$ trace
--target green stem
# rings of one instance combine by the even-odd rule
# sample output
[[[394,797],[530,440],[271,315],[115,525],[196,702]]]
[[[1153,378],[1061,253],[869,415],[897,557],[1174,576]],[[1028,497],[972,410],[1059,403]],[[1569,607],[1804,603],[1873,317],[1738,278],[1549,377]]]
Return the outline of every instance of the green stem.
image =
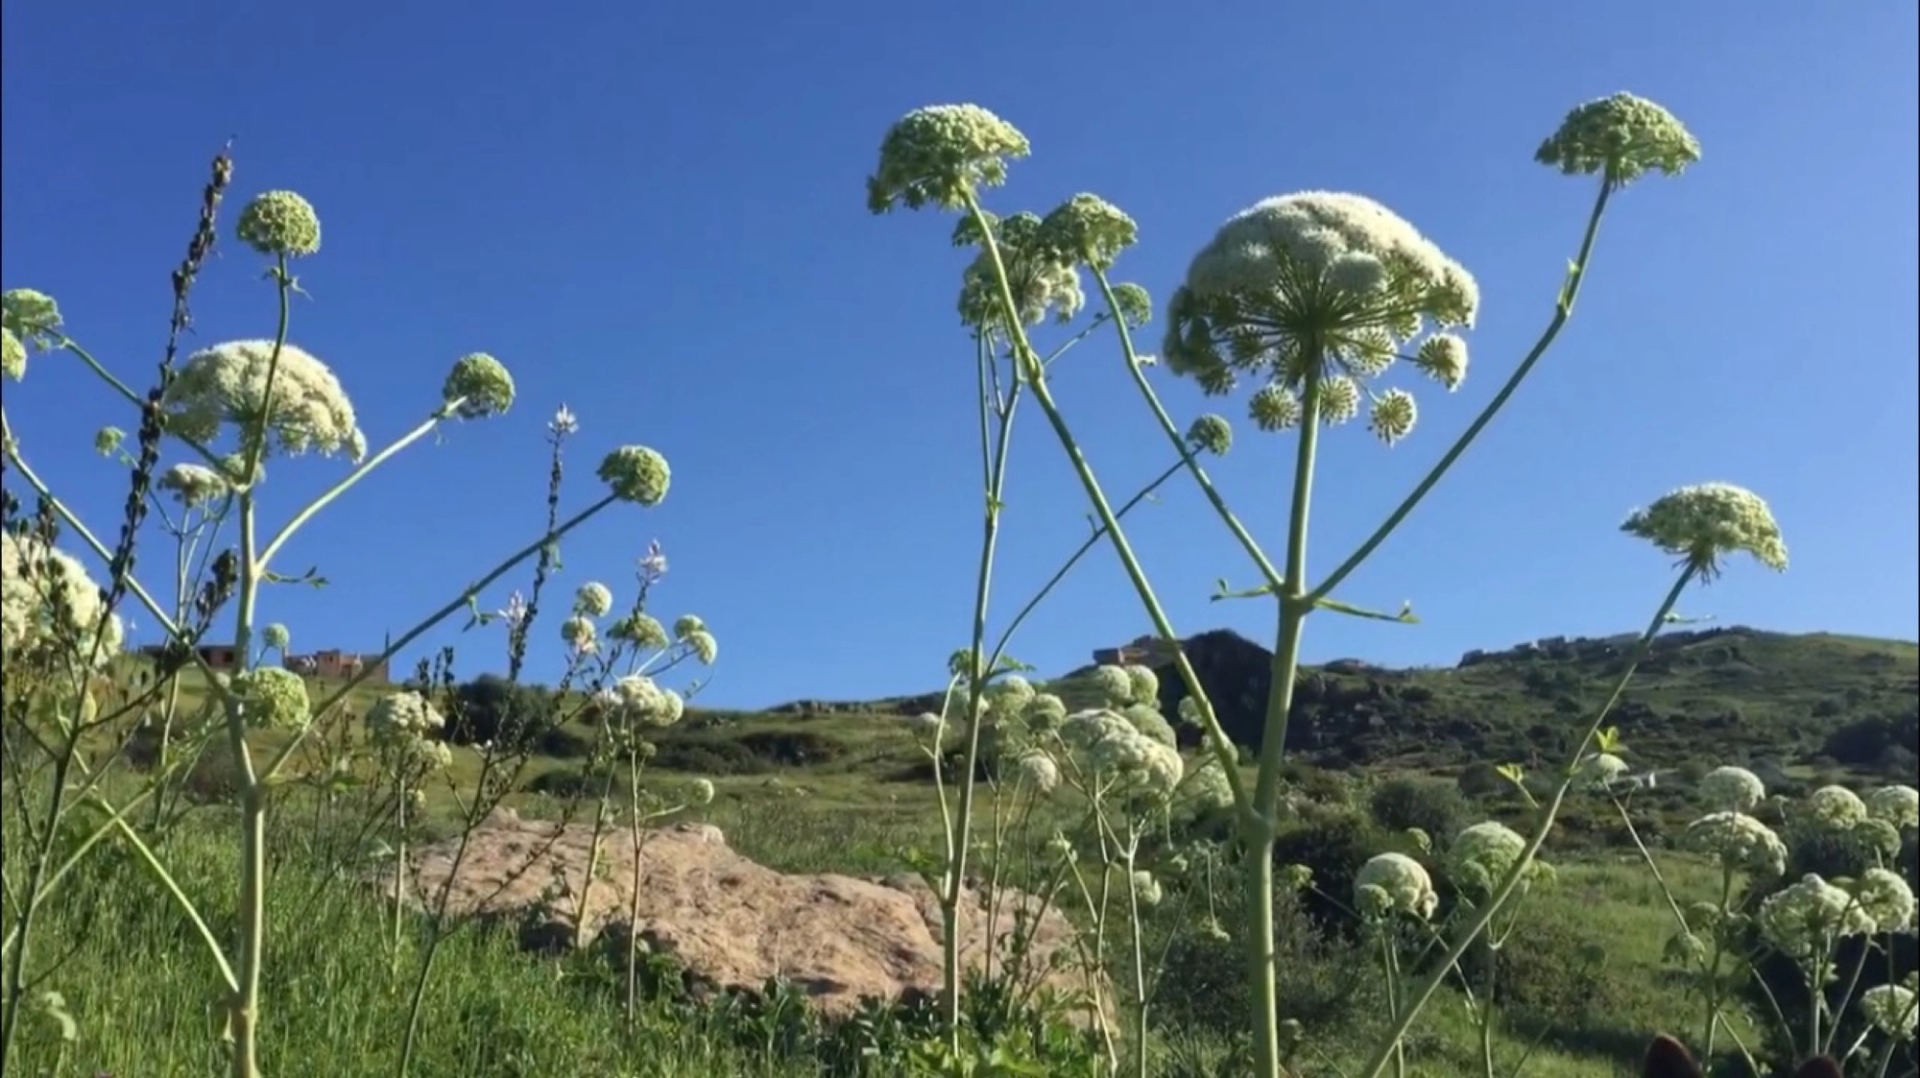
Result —
[[[1017,317],[1008,317],[1008,326],[1014,341],[1015,360],[1056,435],[1145,609],[1160,639],[1177,643],[1179,638],[1138,561],[1106,497],[1052,395],[1038,357]],[[1186,688],[1199,706],[1201,720],[1209,735],[1210,747],[1227,778],[1237,810],[1243,814],[1251,808],[1232,745],[1183,648],[1175,647],[1171,658]],[[1003,311],[1018,312],[1000,251],[978,200],[970,190],[963,193],[966,207],[984,236],[983,246],[993,265]]]
[[[1316,602],[1326,598],[1377,549],[1420,503],[1499,412],[1552,343],[1569,318],[1589,264],[1599,225],[1613,189],[1612,181],[1603,181],[1589,218],[1577,258],[1570,269],[1552,319],[1539,339],[1504,385],[1436,465],[1376,531],[1314,589],[1310,597]]]
[[[1188,470],[1216,513],[1255,564],[1267,586],[1277,593],[1284,588],[1283,578],[1254,538],[1232,511],[1199,462],[1198,456],[1171,419],[1148,380],[1133,346],[1130,331],[1105,271],[1095,268],[1094,275],[1111,312],[1111,320],[1117,330],[1129,373],[1162,429],[1181,456],[1182,463]]]
[[[249,716],[236,698],[229,697],[226,707],[229,745],[241,778],[241,875],[238,913],[241,944],[238,976],[230,1007],[230,1031],[233,1041],[230,1070],[234,1078],[259,1078],[258,1033],[259,996],[265,944],[265,789],[245,738]],[[239,493],[241,564],[234,648],[243,661],[248,653],[260,582],[260,564],[255,556],[255,507],[252,492],[244,490]]]
[[[347,492],[368,474],[383,463],[435,429],[444,417],[442,408],[421,424],[354,468],[351,472],[317,497],[280,528],[261,553],[260,560],[263,567],[270,564],[275,556],[289,539],[318,513]]]
[[[1411,999],[1411,1003],[1365,1068],[1360,1071],[1360,1078],[1377,1078],[1414,1021],[1449,971],[1521,884],[1557,820],[1557,816],[1577,777],[1571,765],[1521,854],[1486,904],[1474,914],[1448,953],[1422,981]],[[1575,751],[1573,761],[1577,765],[1617,703],[1687,585],[1693,581],[1699,567],[1691,561],[1683,569],[1643,634],[1608,698],[1595,717]]]
[[[989,342],[983,330],[978,360],[982,377],[981,417],[986,486],[982,537],[977,573],[968,656],[969,672],[964,716],[967,740],[957,813],[947,834],[947,874],[941,889],[943,997],[949,1048],[957,1056],[960,1050],[961,1010],[961,961],[958,912],[970,850],[970,838],[983,718],[981,711],[985,681],[991,670],[983,668],[989,602],[1018,386],[1014,386],[1004,407],[987,399],[984,382],[985,367],[992,362]],[[998,412],[999,426],[995,448],[989,451],[983,442],[988,436],[988,412]]]
[[[1312,488],[1319,432],[1320,373],[1317,362],[1309,368],[1304,388],[1300,435],[1296,448],[1284,582],[1279,594],[1276,646],[1270,664],[1271,682],[1259,751],[1259,765],[1251,813],[1240,822],[1246,860],[1243,895],[1249,931],[1247,954],[1251,1015],[1257,1076],[1280,1075],[1279,1008],[1276,980],[1276,948],[1272,914],[1275,823],[1281,789],[1281,771],[1297,678],[1305,619],[1312,608],[1304,593]],[[1319,356],[1323,350],[1317,338],[1303,341],[1307,356]]]

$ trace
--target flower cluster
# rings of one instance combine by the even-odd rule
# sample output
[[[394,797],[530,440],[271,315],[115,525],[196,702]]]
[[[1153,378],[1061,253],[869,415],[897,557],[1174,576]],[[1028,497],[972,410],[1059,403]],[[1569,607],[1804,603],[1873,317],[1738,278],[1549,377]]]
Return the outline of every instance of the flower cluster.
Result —
[[[212,469],[196,464],[183,463],[172,465],[155,480],[156,487],[172,494],[181,505],[189,509],[206,507],[231,492],[231,485],[225,477]]]
[[[354,461],[363,457],[366,447],[364,436],[357,427],[354,408],[332,371],[318,359],[290,343],[277,346],[269,339],[228,342],[190,356],[161,400],[169,432],[201,442],[211,442],[223,426],[230,424],[250,438],[264,419],[269,443],[290,456],[314,450],[323,454],[344,453]],[[267,400],[269,368],[273,371],[270,406]]]
[[[1588,175],[1603,171],[1607,181],[1617,186],[1626,186],[1651,169],[1676,176],[1701,157],[1700,145],[1680,121],[1660,105],[1624,92],[1581,104],[1571,111],[1555,134],[1546,139],[1536,153],[1536,160],[1570,175]]]
[[[1711,810],[1740,813],[1750,812],[1765,799],[1765,786],[1754,773],[1744,768],[1729,765],[1719,767],[1707,773],[1700,781],[1699,794]]]
[[[0,531],[0,651],[7,665],[30,658],[65,661],[93,657],[103,663],[119,652],[125,634],[119,616],[106,613],[100,589],[77,560],[35,537]]]
[[[1869,813],[1865,802],[1849,789],[1836,785],[1830,785],[1818,789],[1808,796],[1806,805],[1810,820],[1814,825],[1836,831],[1847,831],[1868,820]]]
[[[1404,913],[1424,920],[1430,918],[1438,907],[1439,899],[1428,872],[1419,862],[1404,854],[1391,852],[1375,856],[1365,863],[1356,876],[1354,886],[1356,907],[1365,915],[1377,917]]]
[[[1910,882],[1902,874],[1874,866],[1866,870],[1852,887],[1855,899],[1862,911],[1872,919],[1879,933],[1911,933],[1915,931],[1916,898]]]
[[[258,729],[303,730],[311,720],[311,703],[305,681],[297,674],[282,667],[261,666],[235,674],[227,684],[239,703],[242,716],[248,726]]]
[[[663,728],[674,725],[683,717],[685,706],[684,699],[672,689],[660,686],[649,677],[636,674],[620,678],[598,694],[598,701],[605,715],[615,722],[629,728]]]
[[[1864,800],[1870,818],[1883,821],[1904,832],[1920,830],[1920,791],[1909,785],[1890,785],[1874,789],[1867,794]]]
[[[1527,842],[1523,836],[1497,821],[1487,821],[1467,827],[1456,836],[1446,850],[1446,867],[1448,875],[1463,892],[1477,899],[1486,899],[1524,856]],[[1522,885],[1547,877],[1551,872],[1550,866],[1536,860],[1530,863]]]
[[[444,383],[442,391],[443,401],[461,418],[477,418],[508,412],[515,398],[515,384],[508,370],[492,356],[485,353],[471,353],[457,360]]]
[[[45,349],[50,346],[50,337],[64,323],[57,304],[50,296],[32,289],[12,289],[0,294],[0,374],[18,381],[24,378],[29,346]]]
[[[1032,214],[1023,213],[993,224],[994,239],[1013,299],[1015,314],[1021,326],[1033,326],[1051,316],[1061,324],[1072,319],[1083,306],[1085,298],[1077,266],[1044,240],[1042,219]],[[991,340],[1012,340],[1011,327],[1003,313],[1004,306],[992,254],[983,248],[963,273],[957,308],[963,324]]]
[[[406,768],[427,771],[442,769],[451,763],[451,749],[437,736],[444,726],[444,718],[427,698],[415,691],[400,691],[384,695],[369,708],[364,721],[369,738],[376,745],[396,755],[400,764]]]
[[[1288,429],[1304,420],[1306,398],[1312,396],[1319,422],[1337,424],[1355,417],[1364,398],[1373,400],[1368,424],[1389,445],[1410,433],[1418,414],[1411,394],[1399,389],[1375,394],[1366,386],[1402,357],[1451,390],[1461,384],[1467,365],[1465,342],[1452,334],[1435,335],[1405,358],[1401,349],[1433,324],[1442,327],[1471,325],[1478,307],[1478,287],[1471,275],[1400,217],[1373,200],[1345,193],[1307,192],[1267,199],[1230,218],[1192,260],[1183,283],[1173,296],[1162,350],[1173,373],[1193,378],[1208,394],[1226,394],[1246,375],[1265,382],[1249,403],[1250,416],[1262,430]]]
[[[1680,488],[1657,500],[1647,508],[1633,511],[1621,527],[1624,532],[1646,540],[1664,551],[1681,557],[1707,580],[1718,574],[1722,556],[1745,551],[1766,567],[1783,572],[1788,564],[1787,548],[1768,504],[1752,491],[1726,483],[1709,483]]]
[[[942,209],[959,209],[980,187],[997,186],[1005,182],[1007,160],[1028,156],[1030,145],[1023,133],[990,111],[972,104],[928,106],[907,114],[887,132],[880,150],[877,172],[867,180],[868,208],[877,215],[900,205],[916,210],[930,204]]]
[[[1163,740],[1144,732],[1129,715],[1105,708],[1082,711],[1068,716],[1062,727],[1062,739],[1077,753],[1085,772],[1098,776],[1114,793],[1137,794],[1150,801],[1163,802],[1169,800],[1185,775],[1185,764],[1170,738]]]
[[[320,224],[314,207],[303,197],[292,191],[267,191],[253,199],[242,209],[235,231],[241,240],[263,254],[302,257],[318,253],[321,240]]]
[[[1901,1042],[1912,1041],[1920,1030],[1920,1001],[1911,987],[1899,984],[1886,984],[1867,989],[1861,996],[1861,1010],[1870,1023],[1880,1032]]]
[[[1788,852],[1784,843],[1774,831],[1755,817],[1736,811],[1721,811],[1708,814],[1690,823],[1682,834],[1683,845],[1712,857],[1727,871],[1741,871],[1764,877],[1777,876],[1785,870]]]
[[[1799,881],[1771,895],[1761,903],[1757,919],[1763,938],[1782,953],[1801,962],[1824,958],[1833,941],[1843,937],[1870,934],[1878,927],[1875,921],[1847,891],[1828,882],[1816,874],[1808,874]]]
[[[702,665],[712,665],[717,659],[718,648],[717,639],[698,616],[687,614],[676,619],[674,626],[674,635],[677,640],[688,646]]]
[[[671,470],[665,458],[655,450],[642,446],[623,446],[609,453],[598,468],[597,475],[605,483],[616,498],[649,507],[659,504],[667,494],[671,483]]]

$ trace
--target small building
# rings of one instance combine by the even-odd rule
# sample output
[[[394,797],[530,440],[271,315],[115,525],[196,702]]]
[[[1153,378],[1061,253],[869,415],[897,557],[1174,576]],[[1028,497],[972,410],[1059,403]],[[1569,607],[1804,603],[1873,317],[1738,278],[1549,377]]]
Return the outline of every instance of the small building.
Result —
[[[359,676],[371,666],[368,679],[377,683],[388,683],[390,679],[389,662],[378,654],[364,655],[344,652],[338,649],[326,649],[307,654],[287,656],[284,664],[287,669],[306,676],[339,680]]]

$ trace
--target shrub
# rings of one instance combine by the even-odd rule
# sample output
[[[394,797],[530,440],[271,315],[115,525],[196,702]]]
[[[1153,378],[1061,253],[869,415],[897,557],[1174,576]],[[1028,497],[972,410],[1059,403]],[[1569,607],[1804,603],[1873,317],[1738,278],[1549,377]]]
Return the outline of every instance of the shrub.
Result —
[[[1367,803],[1374,822],[1387,831],[1402,831],[1417,827],[1439,842],[1451,837],[1462,825],[1468,814],[1469,805],[1455,784],[1428,778],[1401,777],[1386,780],[1374,788]]]

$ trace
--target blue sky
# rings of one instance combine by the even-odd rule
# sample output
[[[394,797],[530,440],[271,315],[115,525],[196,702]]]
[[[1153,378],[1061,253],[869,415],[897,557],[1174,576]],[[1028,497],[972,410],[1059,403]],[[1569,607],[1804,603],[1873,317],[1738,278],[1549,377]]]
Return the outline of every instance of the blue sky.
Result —
[[[236,197],[293,187],[319,208],[325,249],[305,264],[291,338],[335,367],[376,446],[414,425],[457,355],[492,351],[516,373],[520,401],[506,418],[451,427],[374,475],[303,534],[280,569],[320,568],[329,588],[270,590],[263,616],[292,625],[296,647],[376,648],[538,533],[544,478],[542,426],[563,402],[580,416],[569,505],[597,495],[590,468],[613,445],[640,441],[671,458],[675,486],[658,509],[607,512],[565,545],[564,585],[600,578],[629,594],[633,562],[656,537],[672,559],[655,611],[703,615],[723,645],[707,703],[731,707],[934,688],[967,632],[980,503],[969,344],[952,311],[961,257],[933,215],[868,216],[862,187],[888,124],[918,105],[973,100],[1021,126],[1036,148],[990,205],[1044,211],[1077,190],[1100,192],[1140,221],[1142,242],[1117,268],[1162,300],[1219,221],[1262,197],[1304,189],[1352,190],[1386,202],[1473,271],[1484,295],[1469,380],[1456,396],[1426,392],[1416,435],[1389,452],[1354,425],[1329,438],[1315,506],[1312,564],[1327,570],[1400,499],[1497,386],[1543,326],[1594,189],[1531,163],[1535,146],[1577,102],[1625,88],[1663,103],[1691,125],[1706,158],[1680,181],[1649,179],[1615,201],[1577,317],[1516,400],[1416,516],[1343,589],[1347,601],[1390,607],[1411,598],[1425,623],[1410,628],[1322,615],[1310,623],[1306,657],[1446,665],[1470,647],[1639,628],[1670,580],[1667,558],[1616,532],[1623,514],[1676,486],[1715,479],[1748,485],[1772,501],[1794,555],[1784,577],[1742,562],[1684,610],[1769,629],[1917,636],[1916,8],[1909,4],[1352,4],[1164,6],[1045,2],[993,6],[520,4],[169,5],[105,2],[7,5],[0,40],[4,284],[55,294],[76,337],[143,386],[159,356],[177,263],[210,155],[236,134]],[[42,356],[4,399],[32,462],[99,528],[112,531],[125,480],[89,447],[99,425],[137,425],[74,361]],[[1252,581],[1241,556],[1187,485],[1133,516],[1132,536],[1183,634],[1226,625],[1265,639],[1270,607],[1208,602],[1213,580]],[[1082,496],[1038,412],[1026,412],[1010,483],[996,624],[1001,624],[1087,532]],[[1054,387],[1105,485],[1122,498],[1164,467],[1170,454],[1104,337],[1059,367]],[[1104,548],[1030,622],[1012,652],[1052,673],[1149,626]],[[272,334],[274,302],[256,255],[229,241],[195,293],[200,345]],[[1291,442],[1237,422],[1238,445],[1213,472],[1255,532],[1280,549]],[[275,466],[268,489],[276,521],[346,466],[307,458]],[[468,674],[501,666],[499,637],[447,630]],[[1220,406],[1160,373],[1163,395],[1181,421]],[[548,623],[531,674],[553,677],[562,651]]]

